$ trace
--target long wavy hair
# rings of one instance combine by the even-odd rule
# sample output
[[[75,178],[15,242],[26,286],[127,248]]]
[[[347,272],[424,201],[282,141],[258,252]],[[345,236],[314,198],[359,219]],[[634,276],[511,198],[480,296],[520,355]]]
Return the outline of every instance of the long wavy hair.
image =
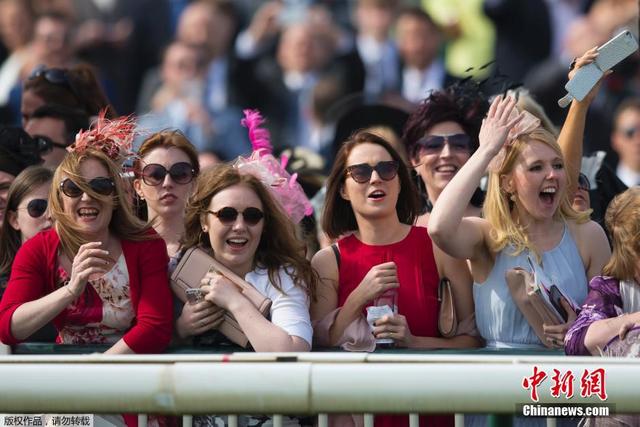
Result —
[[[634,280],[637,272],[637,262],[640,251],[640,220],[640,187],[632,187],[618,195],[610,202],[605,215],[605,224],[610,236],[612,244],[612,255],[608,262],[603,269],[603,274],[614,277],[620,280]]]
[[[20,203],[41,185],[48,183],[52,180],[53,172],[47,168],[40,166],[30,166],[20,173],[15,179],[9,187],[4,215],[4,220],[0,232],[0,275],[10,274],[13,261],[22,243],[22,236],[20,231],[13,228],[9,223],[8,217],[10,212],[16,212]]]
[[[297,239],[295,226],[273,198],[269,190],[255,177],[249,174],[241,174],[237,169],[230,165],[224,164],[208,170],[199,177],[194,192],[190,198],[186,209],[185,228],[185,235],[182,246],[183,249],[199,246],[212,251],[209,235],[202,230],[202,222],[212,198],[219,192],[236,185],[244,185],[251,189],[259,198],[263,206],[264,216],[264,226],[262,235],[254,257],[254,264],[259,267],[267,269],[270,282],[281,292],[283,292],[279,276],[279,269],[284,267],[291,276],[295,285],[304,290],[311,298],[315,298],[315,291],[317,284],[317,274],[311,267],[310,263],[305,256],[305,245]]]
[[[530,240],[525,227],[513,219],[513,211],[517,207],[509,200],[510,195],[502,188],[501,177],[512,173],[525,147],[533,141],[541,142],[552,148],[559,156],[564,159],[560,147],[552,134],[542,128],[538,128],[530,133],[518,137],[510,147],[504,147],[507,151],[503,162],[498,171],[490,171],[486,198],[483,207],[483,215],[492,226],[491,237],[491,249],[496,252],[503,249],[510,244],[514,249],[513,255],[517,255],[528,249],[533,253],[539,255]],[[567,191],[570,183],[569,181],[560,195],[560,204],[554,215],[554,219],[571,220],[582,223],[589,221],[589,213],[580,213],[571,208],[571,198]],[[571,178],[567,175],[567,181]]]
[[[55,222],[55,228],[59,236],[63,252],[72,260],[80,246],[88,242],[82,231],[74,221],[72,215],[64,211],[62,198],[66,197],[61,192],[60,183],[66,178],[72,179],[82,190],[93,198],[102,202],[113,200],[113,213],[109,228],[110,232],[121,240],[130,240],[137,241],[149,239],[154,234],[150,232],[150,226],[135,216],[129,203],[124,181],[121,175],[121,168],[101,150],[90,147],[79,153],[75,151],[69,152],[56,170],[53,178],[49,202],[50,215]],[[80,165],[89,159],[94,159],[100,162],[108,171],[108,178],[112,179],[115,185],[115,194],[106,196],[95,193],[80,174]]]

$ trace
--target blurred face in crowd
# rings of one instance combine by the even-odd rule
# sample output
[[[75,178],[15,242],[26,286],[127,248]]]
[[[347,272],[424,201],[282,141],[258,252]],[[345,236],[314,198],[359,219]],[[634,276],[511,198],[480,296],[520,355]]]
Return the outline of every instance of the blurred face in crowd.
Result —
[[[418,143],[417,151],[412,160],[413,165],[425,184],[430,199],[433,204],[441,192],[470,157],[471,153],[470,140],[461,125],[452,121],[447,121],[436,124],[429,129]]]
[[[313,70],[317,58],[318,40],[314,39],[314,35],[310,29],[302,24],[296,24],[289,27],[283,32],[278,48],[277,56],[279,64],[285,71],[306,72]]]
[[[574,194],[572,204],[573,209],[579,212],[582,212],[590,209],[590,197],[589,193],[590,187],[590,183],[588,179],[584,174],[580,173],[577,188]]]
[[[162,77],[165,84],[171,87],[178,88],[185,82],[192,81],[200,76],[202,68],[201,66],[202,62],[198,49],[193,48],[180,42],[174,42],[167,49],[162,66]]]
[[[58,145],[67,145],[66,127],[64,121],[58,118],[50,117],[39,117],[35,118],[30,118],[24,128],[27,133],[32,136],[45,136]],[[67,153],[65,148],[58,146],[53,146],[51,150],[41,155],[44,161],[43,166],[54,170],[62,161]]]
[[[381,42],[387,38],[395,16],[395,11],[393,8],[376,5],[366,1],[360,1],[356,9],[355,18],[357,30],[360,34],[372,37]]]
[[[8,220],[11,227],[20,232],[22,239],[22,243],[34,236],[39,232],[51,227],[51,220],[46,210],[48,197],[51,184],[48,182],[40,185],[21,200],[15,212],[10,212]]]
[[[265,219],[255,215],[257,211],[264,212],[262,203],[258,195],[247,185],[239,184],[227,188],[215,194],[210,201],[209,210],[219,214],[205,213],[203,224],[208,233],[211,245],[216,259],[242,277],[252,270],[256,251],[259,245],[264,227]],[[233,215],[227,215],[230,208],[243,213],[232,219]]]
[[[137,194],[146,201],[150,219],[156,216],[167,217],[178,215],[183,215],[187,200],[193,189],[194,180],[191,163],[187,154],[179,148],[173,147],[157,147],[149,152],[142,158],[143,166],[142,173],[148,176],[143,179],[136,179],[134,183]],[[166,171],[174,170],[174,178]]]
[[[197,46],[203,49],[209,57],[214,58],[225,55],[229,51],[234,34],[236,24],[233,17],[218,9],[215,5],[211,5],[201,2],[195,2],[186,7],[179,19],[176,39],[188,44]]]
[[[38,63],[44,64],[50,68],[54,67],[61,68],[66,67],[71,55],[69,39],[69,25],[65,21],[48,17],[39,18],[36,23],[34,31],[34,53]]]
[[[612,136],[612,148],[616,151],[620,158],[620,162],[634,171],[640,173],[640,109],[631,108],[624,111],[618,116]]]
[[[11,51],[24,46],[29,42],[33,25],[32,18],[29,13],[24,4],[20,1],[8,1],[0,2],[0,36],[4,45]]]
[[[45,101],[34,93],[31,89],[26,91],[23,91],[21,99],[21,107],[22,127],[26,129],[31,119],[32,114],[39,108],[44,105],[45,105]]]
[[[436,27],[426,20],[409,14],[405,14],[398,19],[396,33],[396,41],[400,55],[406,66],[413,67],[423,70],[428,67],[437,56],[441,40],[441,36]]]
[[[344,184],[340,194],[344,199],[349,201],[355,214],[367,218],[383,218],[396,213],[396,206],[400,190],[400,181],[397,175],[397,163],[394,170],[392,166],[393,157],[383,146],[371,143],[363,143],[355,146],[347,158]],[[359,172],[363,165],[368,170],[367,166],[378,168],[378,170],[372,170],[368,181],[366,175]]]

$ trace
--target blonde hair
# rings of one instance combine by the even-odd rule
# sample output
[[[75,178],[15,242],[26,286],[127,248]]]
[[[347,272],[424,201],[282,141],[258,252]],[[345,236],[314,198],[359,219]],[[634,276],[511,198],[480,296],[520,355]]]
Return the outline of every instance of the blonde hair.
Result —
[[[120,174],[121,168],[102,151],[92,148],[88,148],[81,153],[70,151],[56,170],[53,177],[49,200],[51,217],[55,222],[55,228],[59,236],[62,250],[70,259],[74,257],[81,245],[87,243],[86,237],[82,235],[82,231],[74,221],[71,214],[64,211],[60,184],[66,178],[70,178],[76,185],[93,198],[102,202],[113,200],[113,214],[109,226],[110,233],[123,240],[144,240],[154,237],[150,232],[150,226],[136,217],[133,213],[131,205],[127,200],[126,184]],[[115,185],[115,194],[106,196],[95,193],[80,174],[80,167],[83,162],[93,158],[101,163],[108,171],[108,178],[112,179]]]
[[[608,262],[603,269],[603,274],[614,277],[620,280],[633,280],[637,270],[637,260],[640,253],[640,220],[640,187],[632,187],[617,196],[610,202],[605,215],[605,224],[612,242],[612,255]]]
[[[503,148],[507,152],[499,170],[490,172],[486,197],[483,208],[483,215],[492,226],[490,247],[493,251],[498,252],[510,244],[514,250],[513,255],[517,255],[526,250],[530,251],[538,256],[540,256],[529,239],[526,228],[513,219],[512,212],[514,208],[513,203],[509,200],[510,195],[502,189],[501,177],[511,174],[524,148],[533,141],[541,142],[552,148],[559,156],[563,158],[560,147],[553,135],[544,129],[539,127],[530,133],[518,137],[510,147]],[[571,220],[582,223],[589,221],[589,212],[580,213],[571,208],[571,197],[566,191],[569,187],[569,181],[560,195],[560,204],[554,215],[554,219]],[[567,175],[567,180],[571,179]]]

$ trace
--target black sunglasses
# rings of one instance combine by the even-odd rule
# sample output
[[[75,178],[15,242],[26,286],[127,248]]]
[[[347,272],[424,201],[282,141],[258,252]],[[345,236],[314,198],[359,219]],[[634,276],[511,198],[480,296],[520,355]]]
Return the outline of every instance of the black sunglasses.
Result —
[[[54,141],[50,138],[46,136],[40,135],[34,135],[32,137],[36,143],[37,146],[40,153],[47,153],[51,151],[55,147],[63,149],[66,149],[68,145],[60,143]]]
[[[586,175],[582,173],[580,173],[578,179],[578,189],[589,191],[591,190],[591,187],[590,182]]]
[[[471,139],[467,134],[461,133],[460,134],[442,135],[428,135],[418,140],[416,144],[418,148],[428,152],[437,152],[441,151],[445,144],[448,143],[451,150],[462,152],[466,152],[470,151],[470,147]]]
[[[178,184],[186,184],[192,181],[195,175],[195,170],[192,165],[186,162],[180,162],[172,165],[168,170],[163,166],[159,164],[149,164],[144,167],[141,174],[144,183],[148,185],[154,186],[161,185],[168,173],[173,181]]]
[[[351,177],[358,183],[365,183],[370,181],[374,169],[378,175],[382,180],[389,181],[396,177],[399,165],[398,161],[392,160],[394,161],[382,161],[374,166],[365,163],[353,165],[346,167],[346,175]]]
[[[26,208],[17,208],[20,209],[26,209],[28,214],[33,218],[39,218],[44,214],[46,210],[49,202],[45,199],[33,199],[27,204]]]
[[[98,177],[90,180],[87,184],[91,189],[94,192],[100,195],[107,196],[113,194],[115,189],[115,185],[112,179],[104,177]],[[80,197],[85,192],[76,183],[69,178],[67,178],[60,183],[61,191],[69,197],[74,198]]]
[[[223,225],[230,225],[234,223],[240,213],[246,223],[251,226],[257,225],[264,217],[264,213],[260,209],[253,207],[247,207],[244,211],[240,212],[236,209],[232,207],[225,207],[217,211],[208,210],[207,212],[216,216]]]

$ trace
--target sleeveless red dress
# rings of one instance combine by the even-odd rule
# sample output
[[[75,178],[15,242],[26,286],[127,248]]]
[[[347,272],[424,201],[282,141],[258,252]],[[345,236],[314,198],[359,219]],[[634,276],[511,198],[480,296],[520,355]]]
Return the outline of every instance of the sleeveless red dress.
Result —
[[[401,241],[387,245],[367,245],[351,235],[339,240],[338,245],[340,254],[338,300],[338,307],[342,306],[351,292],[355,289],[373,266],[386,262],[392,261],[396,263],[400,285],[397,296],[398,313],[405,316],[412,335],[428,337],[440,337],[437,326],[439,306],[437,298],[439,278],[431,241],[426,228],[413,226],[407,236]],[[375,427],[409,426],[408,416],[385,416],[375,416]],[[453,416],[420,416],[420,425],[442,426],[453,425]],[[366,318],[366,306],[362,313]]]

